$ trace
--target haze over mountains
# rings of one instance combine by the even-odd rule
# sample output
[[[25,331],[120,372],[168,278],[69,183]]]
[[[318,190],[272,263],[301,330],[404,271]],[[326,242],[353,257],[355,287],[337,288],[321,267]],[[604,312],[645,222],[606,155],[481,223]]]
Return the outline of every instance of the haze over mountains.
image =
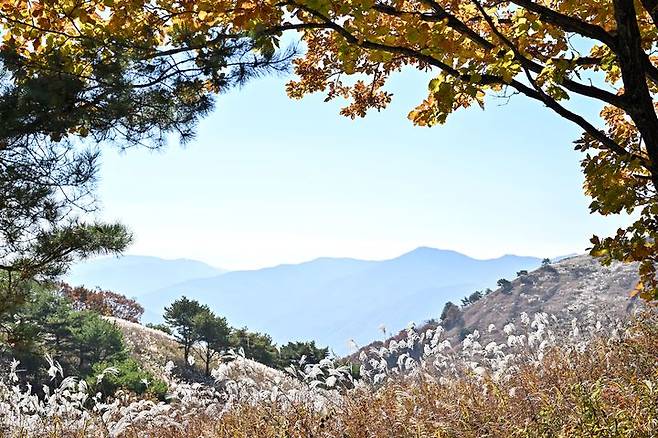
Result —
[[[145,294],[164,287],[189,280],[220,275],[226,271],[211,266],[199,261],[184,259],[168,260],[156,257],[127,255],[120,257],[108,257],[98,258],[74,265],[64,280],[72,285],[83,285],[89,288],[94,288],[98,287],[118,292],[130,297],[139,297]]]
[[[208,305],[218,314],[226,317],[231,325],[269,333],[278,344],[294,340],[314,340],[321,345],[329,345],[338,355],[348,352],[348,340],[353,339],[361,346],[383,336],[378,328],[383,325],[390,330],[398,330],[411,321],[421,322],[439,315],[445,302],[449,300],[455,301],[477,289],[494,287],[499,278],[514,278],[517,271],[539,267],[541,259],[509,255],[489,260],[478,260],[453,251],[422,247],[393,259],[381,261],[371,261],[343,258],[321,258],[307,262],[249,271],[223,272],[198,262],[128,256],[121,259],[104,259],[102,263],[95,261],[76,267],[67,280],[74,284],[103,287],[136,297],[146,310],[143,320],[147,322],[161,321],[164,307],[183,295]]]

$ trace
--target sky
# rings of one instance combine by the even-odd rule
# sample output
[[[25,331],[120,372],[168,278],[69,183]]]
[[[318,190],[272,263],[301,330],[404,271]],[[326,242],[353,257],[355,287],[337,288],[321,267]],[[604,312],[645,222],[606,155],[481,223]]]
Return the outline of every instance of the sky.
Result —
[[[260,78],[218,97],[216,110],[199,124],[196,138],[182,148],[175,140],[161,152],[135,149],[122,153],[107,148],[103,153],[98,191],[102,209],[100,219],[123,222],[136,236],[127,254],[196,259],[224,269],[252,269],[284,263],[296,263],[319,257],[350,257],[377,260],[391,258],[422,245],[455,250],[476,258],[490,258],[508,254],[548,257],[585,252],[592,234],[610,234],[628,219],[590,215],[582,188],[581,155],[572,146],[580,131],[538,104],[517,96],[508,103],[490,98],[485,112],[478,107],[453,114],[445,125],[429,128],[413,127],[406,114],[426,96],[427,77],[411,70],[395,75],[387,88],[394,93],[393,103],[384,112],[372,112],[364,119],[350,120],[339,115],[340,102],[324,103],[321,94],[294,101],[286,97],[284,87],[290,76]],[[597,113],[596,107],[578,104],[588,115]]]

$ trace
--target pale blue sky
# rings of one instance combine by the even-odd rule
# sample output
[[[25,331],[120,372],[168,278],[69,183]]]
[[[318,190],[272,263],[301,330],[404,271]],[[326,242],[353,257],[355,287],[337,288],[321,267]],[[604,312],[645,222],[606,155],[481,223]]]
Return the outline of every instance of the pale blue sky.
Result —
[[[394,77],[389,87],[396,95],[388,110],[352,121],[338,115],[339,103],[322,103],[323,95],[312,96],[300,101],[288,100],[283,89],[288,77],[258,79],[219,98],[216,111],[199,125],[197,138],[184,148],[173,145],[160,153],[136,149],[123,154],[105,150],[99,187],[104,219],[119,219],[135,233],[136,241],[127,253],[174,258],[191,258],[229,269],[252,268],[307,260],[321,256],[343,256],[373,259],[391,258],[421,245],[456,250],[481,259],[510,253],[546,257],[584,251],[593,232],[604,234],[612,232],[623,222],[618,218],[605,218],[589,215],[587,198],[583,195],[579,156],[571,144],[580,131],[529,100],[518,96],[505,106],[491,99],[485,112],[476,108],[454,114],[445,125],[429,129],[414,127],[406,118],[407,112],[425,96],[426,78],[412,71]]]

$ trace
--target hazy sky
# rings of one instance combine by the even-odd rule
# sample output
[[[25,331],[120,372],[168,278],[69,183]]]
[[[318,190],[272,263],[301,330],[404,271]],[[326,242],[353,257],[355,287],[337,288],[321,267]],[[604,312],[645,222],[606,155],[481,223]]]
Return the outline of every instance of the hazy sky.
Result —
[[[393,104],[385,111],[352,121],[338,115],[339,103],[323,103],[320,94],[300,101],[288,100],[283,89],[288,78],[262,78],[220,97],[215,112],[200,124],[197,138],[183,149],[175,143],[161,153],[135,149],[122,155],[108,150],[104,153],[99,190],[104,219],[123,221],[137,237],[128,253],[174,258],[191,258],[229,269],[241,269],[308,260],[320,256],[343,256],[373,259],[390,258],[421,245],[457,250],[473,257],[488,258],[510,253],[546,257],[584,251],[593,232],[605,234],[614,230],[623,222],[618,218],[605,218],[589,215],[579,164],[580,154],[574,151],[571,142],[579,136],[579,130],[529,100],[517,96],[508,104],[490,99],[486,112],[476,108],[453,115],[446,125],[428,129],[415,127],[405,118],[409,110],[425,96],[426,79],[413,71],[396,76],[389,87],[395,94]]]

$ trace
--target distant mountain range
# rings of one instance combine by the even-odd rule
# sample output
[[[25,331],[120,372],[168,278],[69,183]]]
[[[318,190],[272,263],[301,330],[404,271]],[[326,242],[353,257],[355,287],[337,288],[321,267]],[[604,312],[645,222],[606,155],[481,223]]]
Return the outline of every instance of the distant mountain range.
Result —
[[[226,271],[195,260],[181,259],[169,260],[156,257],[127,255],[119,257],[104,257],[90,260],[74,265],[63,280],[75,286],[83,285],[89,288],[94,288],[98,287],[118,292],[130,297],[138,297],[170,285],[190,280],[220,275]]]
[[[541,259],[509,255],[489,260],[477,260],[453,251],[422,247],[393,259],[381,261],[369,261],[344,258],[321,258],[307,262],[249,271],[221,272],[199,262],[136,257],[132,256],[93,262],[76,267],[67,280],[74,284],[96,285],[137,297],[146,309],[144,321],[160,321],[164,307],[183,295],[209,305],[217,314],[226,316],[230,324],[268,333],[279,343],[295,340],[314,340],[321,345],[329,345],[337,354],[345,354],[350,339],[361,345],[380,337],[379,327],[383,325],[390,331],[398,330],[411,321],[419,322],[439,315],[445,302],[458,299],[476,290],[494,286],[499,278],[515,278],[517,271],[539,267]],[[169,281],[178,276],[181,280]]]

